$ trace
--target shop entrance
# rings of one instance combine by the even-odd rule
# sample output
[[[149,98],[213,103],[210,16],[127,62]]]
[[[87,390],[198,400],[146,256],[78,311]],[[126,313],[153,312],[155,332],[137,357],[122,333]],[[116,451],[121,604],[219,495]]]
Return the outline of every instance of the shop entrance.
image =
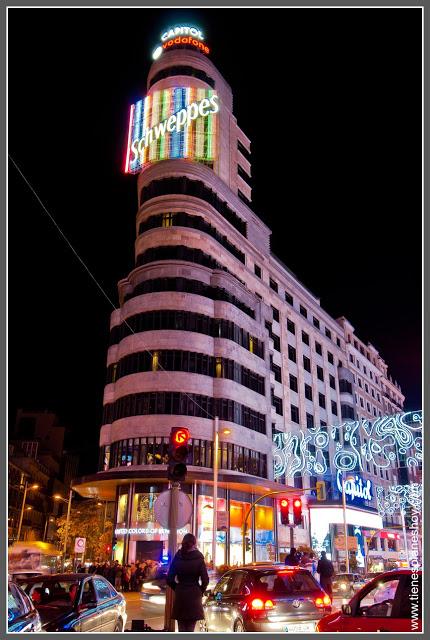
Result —
[[[136,561],[155,560],[153,561],[161,562],[163,553],[163,541],[136,541]]]

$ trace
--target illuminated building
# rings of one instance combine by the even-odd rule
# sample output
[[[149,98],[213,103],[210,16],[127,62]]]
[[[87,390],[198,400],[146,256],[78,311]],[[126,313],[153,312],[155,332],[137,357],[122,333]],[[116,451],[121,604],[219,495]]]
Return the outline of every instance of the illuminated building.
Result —
[[[80,479],[74,488],[82,494],[117,500],[117,558],[130,561],[159,556],[166,550],[167,532],[155,520],[153,505],[157,494],[167,488],[165,459],[170,428],[186,425],[192,435],[192,451],[185,490],[193,500],[194,513],[184,530],[194,530],[206,559],[212,556],[212,448],[215,416],[219,417],[220,429],[218,512],[228,512],[226,530],[219,531],[216,564],[242,562],[241,524],[250,501],[268,490],[280,490],[279,480],[295,486],[299,495],[317,478],[273,478],[273,433],[341,423],[342,419],[363,414],[355,398],[354,374],[348,358],[349,342],[346,321],[333,319],[320,307],[320,302],[270,250],[270,230],[251,209],[251,169],[250,141],[235,122],[232,91],[199,43],[205,40],[198,29],[197,45],[183,41],[192,36],[181,26],[182,32],[163,34],[148,76],[147,94],[130,107],[125,172],[137,175],[138,204],[134,269],[118,284],[120,305],[112,314],[98,474]],[[271,498],[257,506],[252,522],[247,560],[272,560],[289,547],[289,530],[276,519]],[[381,394],[386,372],[378,355],[368,349],[369,370],[379,372],[372,388]],[[304,508],[304,527],[295,528],[295,544],[309,544],[308,513]],[[384,406],[377,396],[368,395],[370,415],[380,415]],[[327,467],[332,468],[333,449],[327,452]]]

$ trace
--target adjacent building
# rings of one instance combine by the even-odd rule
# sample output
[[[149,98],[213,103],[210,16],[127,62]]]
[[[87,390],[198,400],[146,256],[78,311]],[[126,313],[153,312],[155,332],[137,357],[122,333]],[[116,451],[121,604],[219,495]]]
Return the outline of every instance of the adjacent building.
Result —
[[[311,494],[319,475],[274,473],[273,440],[279,434],[297,434],[318,428],[322,432],[339,427],[323,453],[328,500],[339,510],[339,490],[334,462],[338,445],[345,445],[341,423],[363,417],[370,420],[402,409],[404,400],[399,385],[388,377],[387,365],[372,344],[363,344],[346,318],[333,319],[321,306],[320,301],[270,250],[271,231],[252,210],[250,181],[252,157],[248,138],[233,116],[233,91],[208,57],[199,31],[191,39],[187,32],[174,38],[167,32],[148,75],[146,96],[134,104],[130,111],[126,172],[137,175],[137,199],[135,263],[129,274],[118,283],[119,305],[111,317],[98,474],[78,479],[73,486],[81,495],[116,501],[116,558],[129,561],[160,557],[166,552],[167,530],[155,519],[154,500],[167,486],[165,462],[170,428],[186,425],[192,434],[192,450],[186,484],[181,488],[192,498],[194,512],[179,534],[192,530],[207,560],[213,560],[212,542],[214,427],[217,416],[220,430],[218,508],[223,527],[217,535],[216,564],[242,563],[242,521],[251,503],[262,494],[289,484],[303,497],[304,513],[303,526],[294,530],[294,544],[313,544],[312,519],[323,515]],[[274,559],[287,551],[291,543],[289,528],[280,524],[274,499],[264,498],[251,517],[246,561]],[[364,502],[351,526],[382,525],[373,498]],[[361,473],[362,480],[389,486],[395,472],[395,465],[386,470],[369,464]],[[334,541],[336,529],[328,533]]]

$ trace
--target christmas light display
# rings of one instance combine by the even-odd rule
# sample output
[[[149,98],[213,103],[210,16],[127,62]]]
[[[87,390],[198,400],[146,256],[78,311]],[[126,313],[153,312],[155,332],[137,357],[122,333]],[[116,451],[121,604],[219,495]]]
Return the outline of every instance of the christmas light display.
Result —
[[[391,486],[386,490],[380,486],[376,487],[377,506],[379,514],[383,517],[392,515],[399,511],[404,513],[409,506],[413,508],[416,513],[421,513],[422,507],[422,483],[412,483],[407,485],[401,485]]]
[[[337,470],[344,471],[366,470],[365,463],[372,464],[379,468],[397,467],[400,456],[407,467],[416,466],[422,463],[422,411],[411,411],[377,418],[373,421],[362,419],[353,422],[349,421],[338,425],[326,428],[316,427],[296,432],[279,432],[273,435],[274,445],[273,453],[274,461],[274,479],[282,476],[293,477],[298,474],[303,475],[324,475],[327,471],[327,464],[324,452],[328,451],[330,441],[335,442],[335,451],[333,459],[334,466]],[[343,446],[340,441],[340,434],[343,434]]]
[[[175,158],[182,158],[213,165],[217,147],[217,128],[216,115],[219,110],[219,99],[214,90],[189,87],[174,87],[154,92],[131,106],[130,110],[125,173],[137,173],[148,163]]]

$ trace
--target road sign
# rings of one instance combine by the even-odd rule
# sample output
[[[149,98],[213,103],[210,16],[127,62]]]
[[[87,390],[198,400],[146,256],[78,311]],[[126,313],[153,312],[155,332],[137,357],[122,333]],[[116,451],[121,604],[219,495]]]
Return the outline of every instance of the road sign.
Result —
[[[170,495],[171,495],[169,490],[160,493],[154,503],[154,511],[157,521],[162,527],[169,528]],[[193,510],[193,505],[188,495],[181,491],[178,491],[178,507],[177,522],[176,524],[177,528],[181,528],[189,522],[191,518]]]
[[[84,553],[86,548],[86,538],[78,537],[75,540],[74,552],[77,553]]]

